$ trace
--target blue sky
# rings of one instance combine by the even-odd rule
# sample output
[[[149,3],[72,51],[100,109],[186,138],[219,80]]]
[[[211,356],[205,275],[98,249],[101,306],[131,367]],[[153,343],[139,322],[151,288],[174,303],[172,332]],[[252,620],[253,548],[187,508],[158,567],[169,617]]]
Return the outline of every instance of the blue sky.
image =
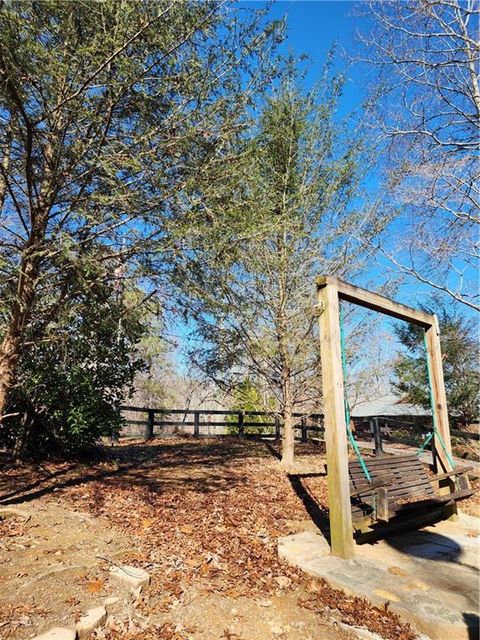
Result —
[[[343,117],[361,107],[373,78],[371,69],[362,64],[348,64],[348,54],[353,56],[357,43],[357,31],[364,32],[368,30],[370,23],[367,15],[362,15],[362,0],[356,2],[337,0],[279,0],[270,6],[268,17],[272,19],[286,19],[286,40],[282,48],[286,54],[291,49],[295,55],[307,54],[310,60],[307,64],[307,85],[314,83],[320,76],[327,55],[333,45],[337,46],[337,65],[339,69],[347,69],[347,80],[340,106],[339,117]],[[413,278],[406,278],[394,296],[400,301],[411,306],[420,306],[432,293],[432,289]],[[396,278],[399,274],[385,258],[377,256],[368,267],[369,287],[373,282],[379,286],[391,278]],[[383,242],[385,247],[390,250],[388,237],[401,236],[405,222],[399,219],[389,227],[390,233],[384,235]],[[374,194],[380,183],[378,171],[371,173],[366,184],[369,191]],[[245,0],[238,4],[250,7],[268,6],[266,2]],[[451,298],[445,297],[446,304],[454,304]],[[465,313],[470,314],[468,309],[464,308]]]
[[[308,70],[306,81],[308,87],[320,78],[326,57],[332,46],[336,45],[338,68],[344,69],[348,63],[348,53],[352,54],[355,48],[356,30],[365,31],[369,26],[367,17],[359,15],[362,3],[337,0],[279,0],[271,5],[268,14],[268,20],[286,18],[286,40],[283,46],[283,52],[287,55],[290,49],[296,56],[306,53],[309,59],[305,64]],[[353,111],[361,106],[366,96],[369,82],[369,70],[359,65],[348,65],[347,73],[347,79],[341,104],[340,117]],[[401,285],[394,297],[399,301],[417,308],[432,291],[412,278]],[[398,275],[386,261],[379,258],[373,258],[368,267],[369,286],[373,288],[378,287]],[[394,337],[392,320],[385,317],[378,322],[386,337],[385,351],[392,354],[398,347],[398,343]],[[370,176],[367,186],[371,192],[379,187],[378,173]],[[266,6],[266,2],[247,0],[237,3],[245,7],[253,7]],[[183,337],[188,328],[182,327],[179,332]]]
[[[355,3],[337,0],[282,0],[274,3],[270,8],[269,17],[276,19],[286,18],[286,40],[284,46],[285,51],[292,49],[296,55],[307,54],[310,59],[307,82],[312,83],[319,78],[327,55],[333,45],[337,46],[339,66],[343,67],[344,61],[342,51],[352,52],[356,28],[365,26],[365,18],[360,17],[354,9]],[[360,68],[350,68],[342,105],[344,111],[349,112],[360,106],[365,95],[365,86]],[[240,3],[247,6],[263,5],[266,3],[249,1]]]

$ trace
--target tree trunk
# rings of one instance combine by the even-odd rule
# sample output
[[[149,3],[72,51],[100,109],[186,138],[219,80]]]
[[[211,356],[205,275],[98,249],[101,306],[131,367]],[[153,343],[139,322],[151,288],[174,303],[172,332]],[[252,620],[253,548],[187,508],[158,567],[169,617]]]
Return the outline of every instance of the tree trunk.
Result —
[[[15,439],[15,443],[13,453],[15,462],[18,463],[23,462],[26,445],[33,425],[33,420],[31,416],[27,410],[21,417],[20,428],[17,434]]]
[[[293,468],[294,460],[294,422],[292,402],[290,373],[289,368],[285,367],[282,376],[283,396],[284,402],[282,414],[283,414],[283,428],[281,465],[286,470],[290,470]]]
[[[0,346],[0,425],[5,412],[8,395],[14,383],[15,375],[15,370],[19,355],[19,350],[20,342],[19,337],[12,326],[10,326]]]
[[[17,295],[14,303],[10,320],[3,339],[0,345],[0,425],[5,412],[8,395],[15,382],[16,367],[19,359],[26,326],[31,317],[35,296],[35,289],[39,265],[38,258],[28,254],[28,249],[20,267],[17,288]]]

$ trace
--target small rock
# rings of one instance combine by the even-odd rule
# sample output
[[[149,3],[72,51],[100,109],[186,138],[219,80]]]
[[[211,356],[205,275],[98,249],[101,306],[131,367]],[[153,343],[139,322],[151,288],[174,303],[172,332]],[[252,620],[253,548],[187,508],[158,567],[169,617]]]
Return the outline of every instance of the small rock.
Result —
[[[111,596],[104,599],[103,604],[105,607],[110,606],[115,604],[119,602],[120,600],[120,598],[115,596]]]
[[[275,624],[271,624],[270,626],[270,630],[273,635],[281,635],[284,633],[284,629],[279,625]]]
[[[395,566],[392,566],[388,568],[388,572],[392,574],[393,575],[403,576],[407,576],[408,574],[407,572],[399,567]]]
[[[137,588],[149,585],[150,581],[150,575],[143,569],[125,565],[121,567],[112,567],[110,570],[110,575],[114,578],[134,588]]]
[[[79,622],[76,624],[76,628],[79,640],[89,637],[97,627],[100,627],[105,621],[107,616],[106,607],[100,606],[88,610],[86,614],[80,618]]]
[[[292,581],[289,577],[285,576],[278,576],[274,579],[280,588],[285,589],[289,588],[292,582]]]
[[[231,614],[233,615],[237,615],[238,613],[238,609],[236,608],[232,608],[231,610]]]
[[[263,599],[265,600],[261,600],[257,601],[257,604],[262,607],[269,607],[272,605],[272,601],[267,599]]]
[[[76,640],[76,632],[71,629],[59,627],[54,627],[45,633],[34,637],[33,640]]]
[[[112,631],[119,631],[119,628],[113,616],[109,615],[107,619],[105,624],[106,628]]]

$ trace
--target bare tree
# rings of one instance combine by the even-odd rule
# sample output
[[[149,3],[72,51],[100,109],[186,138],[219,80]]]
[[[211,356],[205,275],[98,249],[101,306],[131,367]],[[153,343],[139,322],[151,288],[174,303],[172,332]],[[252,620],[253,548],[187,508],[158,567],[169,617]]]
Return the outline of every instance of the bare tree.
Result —
[[[383,205],[399,211],[400,242],[394,248],[390,240],[380,248],[399,270],[475,309],[480,309],[478,290],[479,224],[479,183],[480,111],[479,68],[480,58],[479,27],[480,6],[476,0],[408,0],[404,2],[369,2],[367,13],[374,26],[360,37],[365,49],[359,60],[372,64],[378,73],[375,92],[371,102],[372,123],[379,133],[386,153],[385,200]]]

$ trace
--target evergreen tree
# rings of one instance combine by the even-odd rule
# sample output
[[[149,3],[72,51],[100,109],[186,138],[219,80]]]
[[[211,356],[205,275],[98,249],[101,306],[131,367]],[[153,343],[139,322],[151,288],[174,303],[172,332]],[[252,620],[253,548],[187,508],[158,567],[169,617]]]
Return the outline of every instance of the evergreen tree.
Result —
[[[474,320],[449,308],[442,307],[438,311],[444,375],[448,409],[451,416],[463,425],[467,425],[478,419],[480,396],[480,370],[478,358],[478,329]],[[403,324],[396,327],[396,334],[406,351],[398,356],[394,364],[395,388],[412,403],[430,409],[430,401],[426,363],[426,357],[423,339],[423,328]],[[425,312],[433,313],[432,308],[424,307]]]
[[[169,226],[182,212],[187,194],[193,190],[198,176],[217,175],[230,164],[218,162],[228,154],[228,143],[244,127],[248,109],[258,92],[275,74],[271,51],[279,39],[278,25],[265,23],[262,10],[241,10],[224,2],[122,0],[89,1],[77,2],[0,2],[0,288],[2,295],[0,311],[0,420],[2,424],[8,397],[18,385],[18,367],[36,341],[43,340],[50,324],[56,321],[65,306],[75,306],[77,296],[87,295],[97,277],[114,279],[115,257],[130,264],[130,277],[146,275],[153,254],[158,279],[169,269]],[[113,267],[109,273],[94,268],[100,262]]]
[[[319,345],[314,335],[316,324],[314,276],[322,272],[351,277],[360,269],[365,244],[379,229],[379,220],[357,204],[364,167],[369,162],[352,122],[339,122],[336,114],[344,77],[332,77],[328,64],[321,86],[306,94],[297,88],[301,81],[290,64],[282,84],[265,104],[258,127],[243,145],[245,162],[233,180],[224,184],[224,193],[217,191],[211,198],[207,189],[191,209],[195,221],[201,214],[207,219],[201,232],[189,236],[190,244],[182,265],[177,266],[178,284],[189,283],[184,289],[186,310],[204,341],[191,353],[199,367],[219,384],[232,389],[247,376],[259,380],[276,402],[276,410],[283,425],[282,463],[288,468],[293,463],[294,441],[294,411],[321,410]]]

